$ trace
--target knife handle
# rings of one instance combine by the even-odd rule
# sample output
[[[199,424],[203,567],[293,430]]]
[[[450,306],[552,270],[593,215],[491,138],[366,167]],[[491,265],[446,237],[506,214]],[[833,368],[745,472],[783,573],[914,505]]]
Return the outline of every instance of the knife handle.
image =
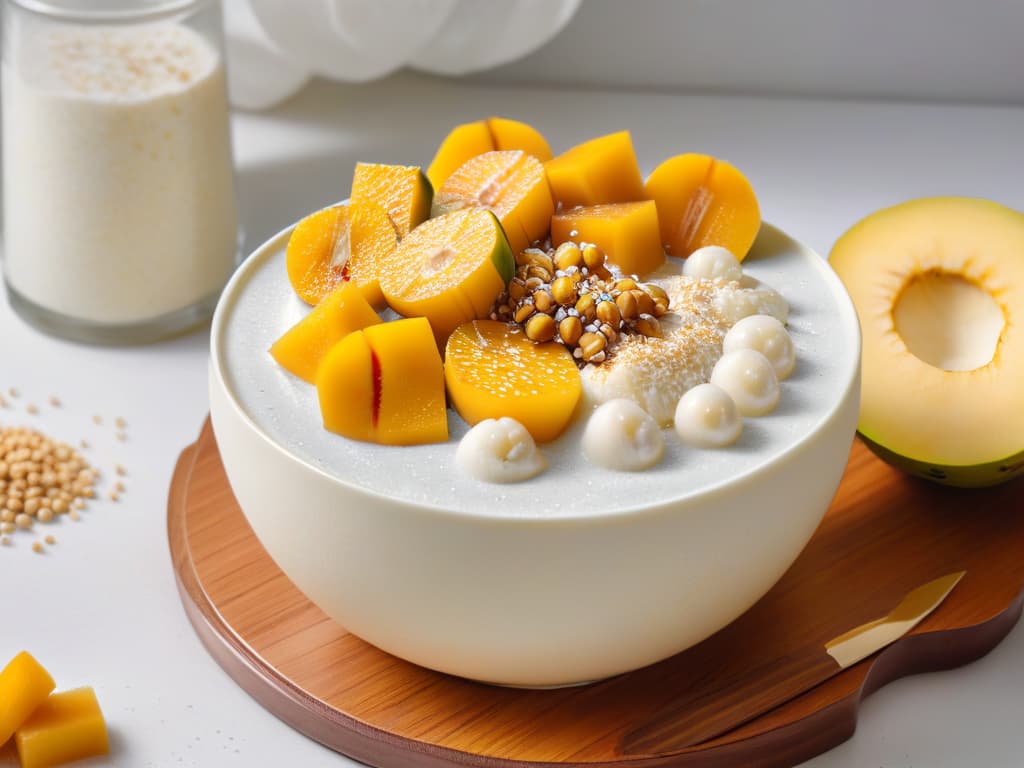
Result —
[[[623,744],[624,754],[662,754],[696,745],[732,730],[768,712],[802,694],[841,671],[841,667],[819,646],[805,648],[758,668],[738,670],[733,676],[714,681],[711,685],[696,686],[694,695],[677,698],[645,725],[626,734]]]

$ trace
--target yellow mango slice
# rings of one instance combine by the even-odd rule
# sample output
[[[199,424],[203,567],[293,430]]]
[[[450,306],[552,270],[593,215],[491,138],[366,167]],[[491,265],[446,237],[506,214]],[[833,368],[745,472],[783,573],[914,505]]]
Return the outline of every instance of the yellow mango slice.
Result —
[[[349,334],[330,350],[318,370],[316,384],[325,428],[352,439],[391,445],[408,445],[446,441],[448,437],[443,368],[430,323],[424,318],[411,318],[372,326]]]
[[[374,440],[376,425],[374,415],[379,407],[377,397],[379,383],[370,347],[363,331],[354,331],[343,338],[330,349],[319,365],[315,381],[324,429],[355,440],[370,442]]]
[[[452,330],[465,321],[487,316],[495,300],[514,274],[514,259],[502,229],[494,215],[483,208],[468,208],[428,220],[407,235],[396,250],[380,262],[380,285],[388,305],[402,316],[427,318],[441,345]]]
[[[520,328],[497,321],[477,320],[458,327],[450,336],[446,347],[444,373],[451,402],[463,419],[472,426],[487,418],[511,417],[522,423],[538,443],[551,441],[562,433],[571,420],[583,391],[578,369],[566,347],[558,342],[534,343],[528,339]]]
[[[484,120],[457,126],[443,140],[427,171],[428,178],[434,190],[438,190],[452,173],[472,157],[496,149],[490,130]]]
[[[689,153],[667,159],[650,174],[644,188],[644,197],[656,201],[663,242],[668,254],[684,258],[700,247],[716,245],[726,248],[742,261],[749,251],[759,231],[761,219],[758,201],[751,185],[744,175],[731,164],[708,155]]]
[[[491,117],[483,120],[456,126],[443,141],[427,171],[427,175],[435,191],[439,189],[451,174],[471,158],[483,153],[496,150],[521,150],[535,157],[543,163],[552,158],[550,147],[542,135],[534,127],[519,121],[497,117]]]
[[[281,336],[268,350],[280,366],[309,383],[315,383],[317,367],[330,348],[342,338],[352,332],[382,321],[354,283],[346,282],[329,294],[301,320]]]
[[[626,274],[643,276],[661,266],[665,260],[656,205],[653,201],[607,204],[574,208],[554,215],[551,222],[551,242],[556,246],[566,241],[594,243],[604,251],[608,260]]]
[[[430,216],[433,190],[426,177],[418,166],[408,166],[364,163],[358,161],[354,172],[350,202],[356,204],[367,202],[374,203],[385,209],[399,237],[403,237],[413,228]]]
[[[15,739],[22,768],[48,768],[81,759],[107,754],[109,750],[108,735],[103,716],[93,689],[88,686],[51,695],[17,731]]]
[[[377,413],[376,442],[389,445],[407,445],[447,441],[448,435],[443,365],[429,322],[424,318],[411,318],[366,328],[364,332],[377,363],[380,379],[379,409]]]
[[[552,193],[557,205],[563,210],[578,206],[587,206],[605,203],[628,202],[644,199],[642,178],[629,131],[621,131],[584,142],[570,149],[546,163],[545,168]]]
[[[451,175],[435,195],[433,209],[435,216],[468,207],[479,206],[492,211],[498,218],[514,254],[522,251],[546,235],[554,206],[541,161],[520,150],[488,152],[470,159]]]
[[[298,295],[309,304],[317,304],[342,282],[350,281],[356,284],[373,307],[384,307],[377,271],[379,261],[397,248],[398,239],[396,231],[385,210],[374,203],[364,202],[328,207],[303,218],[293,230],[286,249],[286,269],[291,284]]]
[[[494,150],[521,150],[534,157],[543,163],[551,159],[553,155],[548,143],[542,134],[530,125],[519,121],[497,117],[489,117],[486,122],[494,141]]]
[[[0,747],[4,744],[37,708],[44,702],[55,687],[53,679],[42,665],[28,652],[22,650],[0,672]]]

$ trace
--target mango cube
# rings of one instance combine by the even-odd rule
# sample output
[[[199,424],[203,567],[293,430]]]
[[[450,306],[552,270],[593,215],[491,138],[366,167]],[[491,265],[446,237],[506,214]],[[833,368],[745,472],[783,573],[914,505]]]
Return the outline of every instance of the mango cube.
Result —
[[[380,318],[367,301],[358,286],[351,282],[345,282],[321,301],[306,316],[287,331],[270,347],[270,353],[282,367],[309,383],[315,383],[316,372],[320,362],[329,349],[349,333],[380,322]]]
[[[544,163],[552,158],[552,153],[546,140],[535,128],[523,122],[497,117],[490,118],[456,126],[444,139],[427,171],[427,175],[434,189],[438,190],[452,173],[473,157],[493,150],[521,150]]]
[[[607,203],[636,201],[644,199],[643,181],[629,131],[622,131],[587,141],[570,149],[546,163],[545,168],[552,193],[557,205],[563,210],[582,205],[586,206]]]
[[[551,242],[556,246],[566,241],[594,243],[604,250],[609,261],[619,267],[623,273],[642,276],[655,270],[663,264],[665,260],[656,204],[652,201],[617,203],[573,208],[554,215],[551,221]]]
[[[349,334],[331,349],[320,365],[316,381],[323,422],[326,429],[352,439],[391,445],[409,445],[447,441],[448,435],[443,366],[431,326],[427,318],[417,317],[376,325]]]
[[[15,739],[22,768],[46,768],[89,757],[107,754],[109,750],[107,729],[93,688],[84,687],[53,694],[46,699],[17,731]]]
[[[44,702],[55,687],[55,683],[47,671],[28,652],[22,651],[13,658],[0,673],[0,747],[4,744],[37,708]]]

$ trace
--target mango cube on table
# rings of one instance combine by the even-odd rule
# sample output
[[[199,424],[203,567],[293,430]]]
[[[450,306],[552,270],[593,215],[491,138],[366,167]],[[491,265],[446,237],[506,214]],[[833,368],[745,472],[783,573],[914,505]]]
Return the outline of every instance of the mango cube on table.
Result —
[[[84,687],[50,695],[17,731],[15,737],[21,768],[48,768],[88,757],[107,754],[109,750],[107,729],[93,688]]]
[[[29,653],[22,651],[13,658],[0,672],[0,747],[6,742],[39,705],[44,702],[55,687],[55,683],[47,671]]]

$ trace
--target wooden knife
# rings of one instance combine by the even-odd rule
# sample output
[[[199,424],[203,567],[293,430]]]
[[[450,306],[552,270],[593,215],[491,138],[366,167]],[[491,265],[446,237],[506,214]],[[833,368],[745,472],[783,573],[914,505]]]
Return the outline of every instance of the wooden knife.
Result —
[[[747,672],[740,678],[722,680],[712,691],[697,698],[673,702],[649,724],[627,735],[624,744],[629,754],[659,754],[696,745],[721,735],[760,716],[798,696],[903,637],[940,605],[966,573],[961,571],[943,576],[914,589],[887,615],[854,628],[818,647],[810,662],[806,653],[797,653],[787,658],[776,659],[761,669]]]

